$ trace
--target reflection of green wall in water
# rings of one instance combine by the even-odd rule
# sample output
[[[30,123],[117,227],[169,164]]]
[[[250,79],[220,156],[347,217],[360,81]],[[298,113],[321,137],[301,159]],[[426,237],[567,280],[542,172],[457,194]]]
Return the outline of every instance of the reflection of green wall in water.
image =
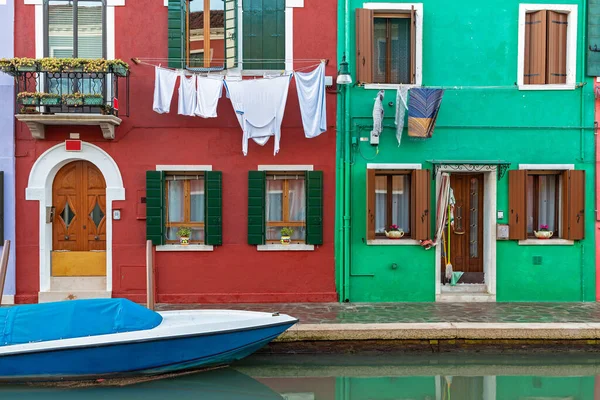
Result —
[[[377,90],[353,86],[346,87],[349,98],[349,120],[338,112],[338,126],[349,126],[338,137],[338,149],[344,149],[344,139],[354,144],[348,156],[350,195],[350,267],[344,271],[342,256],[338,253],[338,279],[341,295],[348,294],[343,288],[346,284],[350,294],[342,298],[352,301],[435,301],[435,249],[425,251],[418,246],[366,246],[366,163],[419,163],[424,168],[433,169],[428,160],[506,160],[514,170],[521,164],[575,164],[575,169],[586,170],[586,239],[571,246],[520,246],[514,241],[497,241],[497,301],[593,301],[595,297],[594,222],[594,137],[592,128],[594,108],[593,80],[583,75],[584,0],[565,0],[560,3],[578,4],[578,55],[576,81],[587,83],[583,88],[563,91],[519,91],[514,86],[517,76],[518,9],[520,0],[462,1],[460,7],[448,0],[423,0],[423,84],[431,86],[498,86],[502,88],[467,88],[463,90],[446,90],[433,138],[414,142],[405,135],[399,148],[393,130],[395,106],[388,106],[389,102],[395,102],[395,90],[386,90],[384,102],[386,128],[380,138],[379,153],[368,143],[356,139],[368,137],[371,129],[373,103]],[[363,0],[349,0],[349,31],[344,33],[344,0],[340,0],[339,35],[339,57],[345,50],[355,82],[355,9],[363,7]],[[504,211],[504,218],[497,223],[508,223],[508,176],[498,182],[497,209]],[[430,214],[433,229],[435,215],[435,186],[432,180]],[[338,225],[343,228],[343,211],[338,207]],[[542,265],[534,265],[534,256],[542,256]],[[346,34],[349,38],[349,49],[344,47]]]
[[[521,376],[498,376],[496,382],[497,387],[496,396],[496,400],[518,400],[555,399],[594,400],[594,377],[543,377]]]
[[[401,400],[405,399],[420,400],[431,400],[435,399],[435,377],[354,377],[350,378],[338,378],[336,381],[336,400]]]

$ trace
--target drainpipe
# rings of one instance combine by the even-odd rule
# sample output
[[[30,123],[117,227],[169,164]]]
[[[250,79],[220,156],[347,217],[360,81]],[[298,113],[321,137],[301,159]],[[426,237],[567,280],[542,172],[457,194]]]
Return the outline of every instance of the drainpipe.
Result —
[[[585,58],[586,51],[587,31],[586,27],[587,19],[587,0],[583,0],[583,8],[582,19],[583,23],[582,27],[583,35],[581,42],[580,57],[580,67],[581,75],[580,82],[585,85],[585,66],[586,56]],[[585,152],[584,143],[586,138],[584,137],[585,131],[583,128],[585,120],[584,97],[584,86],[581,87],[580,98],[580,144],[581,148],[580,150],[581,162],[584,162]]]
[[[350,300],[350,287],[349,285],[350,273],[350,183],[350,113],[349,109],[350,103],[350,87],[344,87],[344,130],[343,134],[344,138],[344,183],[343,187],[344,191],[343,233],[343,248],[344,254],[343,258],[344,264],[344,274],[343,301]],[[343,31],[344,37],[344,52],[349,56],[350,39],[349,38],[349,0],[344,0],[344,27]]]

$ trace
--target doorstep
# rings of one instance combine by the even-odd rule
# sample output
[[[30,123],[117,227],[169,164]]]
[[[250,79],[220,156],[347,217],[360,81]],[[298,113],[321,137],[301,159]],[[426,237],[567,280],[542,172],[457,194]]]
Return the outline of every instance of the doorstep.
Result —
[[[38,302],[43,303],[60,301],[82,299],[108,298],[112,298],[112,292],[104,290],[72,290],[68,291],[55,291],[39,292],[38,297]]]
[[[482,293],[460,292],[444,292],[436,295],[436,302],[455,303],[485,302],[496,302],[496,296],[488,293]]]

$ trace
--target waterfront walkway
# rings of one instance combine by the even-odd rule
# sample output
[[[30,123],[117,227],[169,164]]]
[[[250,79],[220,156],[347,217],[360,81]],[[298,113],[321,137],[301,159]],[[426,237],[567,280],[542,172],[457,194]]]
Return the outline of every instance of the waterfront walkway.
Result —
[[[523,345],[533,345],[568,341],[572,345],[582,345],[600,350],[600,303],[309,303],[287,304],[272,303],[268,304],[233,304],[181,305],[159,304],[157,310],[196,309],[234,309],[284,313],[298,318],[300,322],[279,338],[278,342],[377,341],[386,340],[415,341],[430,345],[462,346],[466,343],[475,344],[479,342],[486,345],[507,343]]]

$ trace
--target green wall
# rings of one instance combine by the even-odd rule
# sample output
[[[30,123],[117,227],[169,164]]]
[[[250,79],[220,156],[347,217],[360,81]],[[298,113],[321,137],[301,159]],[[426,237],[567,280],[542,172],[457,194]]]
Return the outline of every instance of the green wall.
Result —
[[[594,377],[589,376],[583,377],[562,377],[548,376],[544,377],[522,376],[498,376],[496,382],[496,398],[504,400],[520,400],[525,398],[529,398],[533,399],[538,398],[570,398],[578,400],[590,400],[594,399]]]
[[[560,1],[561,4],[578,4],[578,52],[576,81],[587,83],[581,89],[558,91],[519,91],[514,85],[517,79],[518,1],[504,0],[475,1],[465,0],[460,5],[444,0],[424,0],[423,33],[423,85],[446,88],[434,135],[431,139],[415,140],[407,137],[405,130],[401,146],[397,146],[394,128],[394,115],[396,90],[386,90],[384,103],[385,119],[378,154],[368,142],[360,142],[359,137],[368,138],[372,125],[372,107],[377,90],[354,86],[343,88],[340,97],[348,96],[349,109],[338,108],[338,125],[344,130],[338,135],[339,171],[343,169],[344,139],[354,143],[348,155],[350,178],[346,183],[350,185],[350,266],[344,270],[342,252],[338,253],[338,282],[342,301],[435,301],[435,249],[426,251],[418,246],[366,246],[366,163],[421,163],[423,168],[433,169],[428,160],[503,160],[511,163],[510,169],[518,169],[518,164],[574,164],[576,169],[586,170],[586,238],[570,246],[519,246],[515,241],[497,241],[497,301],[593,301],[595,296],[594,191],[594,108],[593,79],[584,77],[582,48],[585,28],[583,17],[584,1]],[[338,56],[346,53],[352,77],[355,81],[355,9],[362,7],[362,1],[349,0],[349,48],[345,50],[344,0],[340,0]],[[505,219],[496,222],[508,224],[508,174],[497,183],[497,210],[504,211]],[[338,246],[342,246],[343,211],[338,202]],[[431,181],[431,212],[432,232],[435,216],[435,184]],[[542,265],[533,265],[533,256],[542,256]],[[340,185],[337,196],[344,197]],[[464,86],[455,90],[447,87]],[[390,268],[394,262],[398,269]]]

